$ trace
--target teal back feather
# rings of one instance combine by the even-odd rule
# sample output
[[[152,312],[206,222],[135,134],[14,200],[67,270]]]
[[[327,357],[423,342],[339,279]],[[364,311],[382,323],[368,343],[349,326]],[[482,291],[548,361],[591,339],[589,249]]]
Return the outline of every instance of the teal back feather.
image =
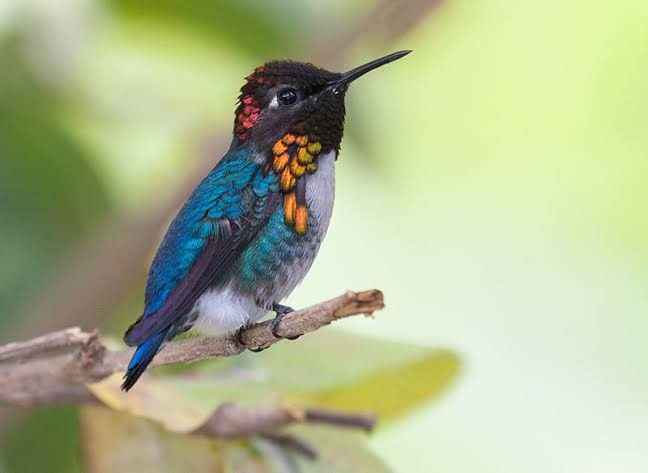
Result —
[[[273,172],[265,175],[261,165],[254,161],[254,155],[250,150],[241,149],[233,152],[228,152],[212,171],[205,177],[186,202],[172,223],[152,263],[146,288],[144,316],[155,312],[162,306],[172,290],[187,274],[198,256],[205,247],[206,240],[216,229],[214,222],[220,219],[238,219],[245,213],[246,219],[261,214],[263,203],[269,193],[278,191],[278,178]],[[247,214],[252,210],[252,216]],[[256,208],[250,209],[251,204]]]

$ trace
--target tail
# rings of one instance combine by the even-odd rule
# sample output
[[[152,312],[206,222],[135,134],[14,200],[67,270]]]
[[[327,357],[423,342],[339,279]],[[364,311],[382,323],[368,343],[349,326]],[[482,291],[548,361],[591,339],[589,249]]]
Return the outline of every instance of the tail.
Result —
[[[131,389],[146,369],[156,355],[165,339],[169,328],[158,333],[142,344],[138,346],[130,362],[125,375],[123,383],[121,387],[125,392]]]

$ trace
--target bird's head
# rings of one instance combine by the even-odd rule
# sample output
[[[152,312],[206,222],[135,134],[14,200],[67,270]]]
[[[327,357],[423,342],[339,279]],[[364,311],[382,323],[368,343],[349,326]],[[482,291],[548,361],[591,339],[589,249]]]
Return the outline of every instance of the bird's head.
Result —
[[[284,143],[286,147],[294,146],[301,147],[312,155],[333,150],[337,152],[342,138],[345,113],[345,95],[350,83],[369,71],[405,56],[411,51],[400,51],[375,60],[344,73],[331,72],[308,63],[282,60],[269,62],[255,69],[242,88],[238,106],[235,113],[234,135],[237,145],[252,142],[259,151],[273,150],[275,156],[281,156],[285,151],[279,143]],[[308,165],[308,159],[304,159],[303,165]]]

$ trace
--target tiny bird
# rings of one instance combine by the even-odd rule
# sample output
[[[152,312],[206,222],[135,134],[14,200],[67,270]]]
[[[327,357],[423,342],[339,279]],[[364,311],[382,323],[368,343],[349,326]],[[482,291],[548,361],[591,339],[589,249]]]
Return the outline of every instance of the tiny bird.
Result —
[[[137,347],[127,369],[121,389],[130,390],[167,340],[194,327],[210,335],[237,334],[243,329],[271,311],[276,312],[271,331],[276,336],[281,317],[293,310],[281,303],[307,275],[327,230],[333,209],[335,180],[334,166],[342,139],[345,115],[345,96],[350,83],[371,70],[401,58],[412,51],[407,50],[393,53],[343,73],[334,73],[307,63],[282,60],[269,62],[255,69],[243,85],[236,110],[232,142],[228,151],[196,188],[171,223],[151,265],[145,292],[145,305],[143,313],[124,335],[125,343]]]

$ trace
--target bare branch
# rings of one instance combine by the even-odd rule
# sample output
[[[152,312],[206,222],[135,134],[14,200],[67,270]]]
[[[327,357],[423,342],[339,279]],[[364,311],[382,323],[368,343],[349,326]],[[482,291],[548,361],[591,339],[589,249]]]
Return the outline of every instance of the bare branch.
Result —
[[[81,346],[89,341],[93,334],[83,332],[77,327],[54,332],[23,342],[12,342],[0,347],[0,362],[13,359],[18,360],[28,359],[37,355],[57,350]]]
[[[98,381],[124,369],[133,350],[109,351],[96,331],[87,334],[76,327],[47,334],[24,342],[15,342],[0,347],[0,402],[16,406],[30,406],[69,403],[80,403],[98,402],[84,384]],[[277,406],[247,407],[227,403],[219,406],[201,426],[188,433],[196,435],[230,439],[258,435],[312,457],[317,454],[312,448],[294,437],[278,434],[278,430],[288,425],[298,423],[315,423],[370,431],[376,423],[376,416],[319,409]],[[338,319],[359,314],[370,314],[383,308],[383,294],[376,289],[356,293],[349,291],[341,296],[284,316],[279,327],[279,334],[290,337],[314,331]],[[270,320],[251,326],[240,335],[245,347],[232,338],[210,338],[192,339],[169,344],[156,359],[155,364],[186,363],[213,357],[237,355],[248,347],[269,346],[281,340],[272,336]]]
[[[375,415],[351,413],[321,409],[307,409],[272,407],[245,407],[227,403],[219,406],[205,423],[190,433],[194,434],[222,438],[235,438],[246,437],[257,434],[270,434],[282,427],[296,423],[304,423],[323,424],[341,427],[359,429],[370,431],[375,427],[376,419]]]
[[[316,449],[308,443],[292,435],[280,434],[263,434],[261,437],[284,450],[291,451],[300,455],[310,460],[317,460],[319,455]]]
[[[368,415],[326,410],[324,409],[306,409],[304,412],[305,418],[304,420],[311,423],[334,425],[341,427],[358,428],[368,432],[372,431],[375,426],[377,419],[375,415]]]
[[[0,347],[0,403],[23,406],[87,402],[94,398],[85,388],[83,384],[97,381],[124,370],[134,350],[109,351],[97,332],[88,333],[76,328],[55,332],[24,342],[13,343]],[[359,314],[370,314],[384,307],[382,292],[376,290],[357,292],[350,291],[338,297],[286,315],[279,324],[279,333],[285,337],[293,337],[314,331],[338,319]],[[235,338],[198,338],[169,343],[156,358],[153,364],[188,363],[213,357],[237,355],[249,347],[267,347],[282,340],[274,337],[271,331],[271,321],[263,321],[252,326],[241,333],[242,346]],[[309,413],[312,421],[341,423],[334,419],[318,417],[316,410]]]
[[[379,0],[365,15],[360,17],[350,27],[343,29],[332,34],[329,27],[326,37],[319,39],[319,43],[313,45],[311,55],[315,58],[317,63],[328,64],[332,65],[338,63],[341,56],[359,44],[375,46],[377,44],[383,47],[396,41],[417,27],[419,23],[426,19],[432,11],[442,4],[444,0]]]

